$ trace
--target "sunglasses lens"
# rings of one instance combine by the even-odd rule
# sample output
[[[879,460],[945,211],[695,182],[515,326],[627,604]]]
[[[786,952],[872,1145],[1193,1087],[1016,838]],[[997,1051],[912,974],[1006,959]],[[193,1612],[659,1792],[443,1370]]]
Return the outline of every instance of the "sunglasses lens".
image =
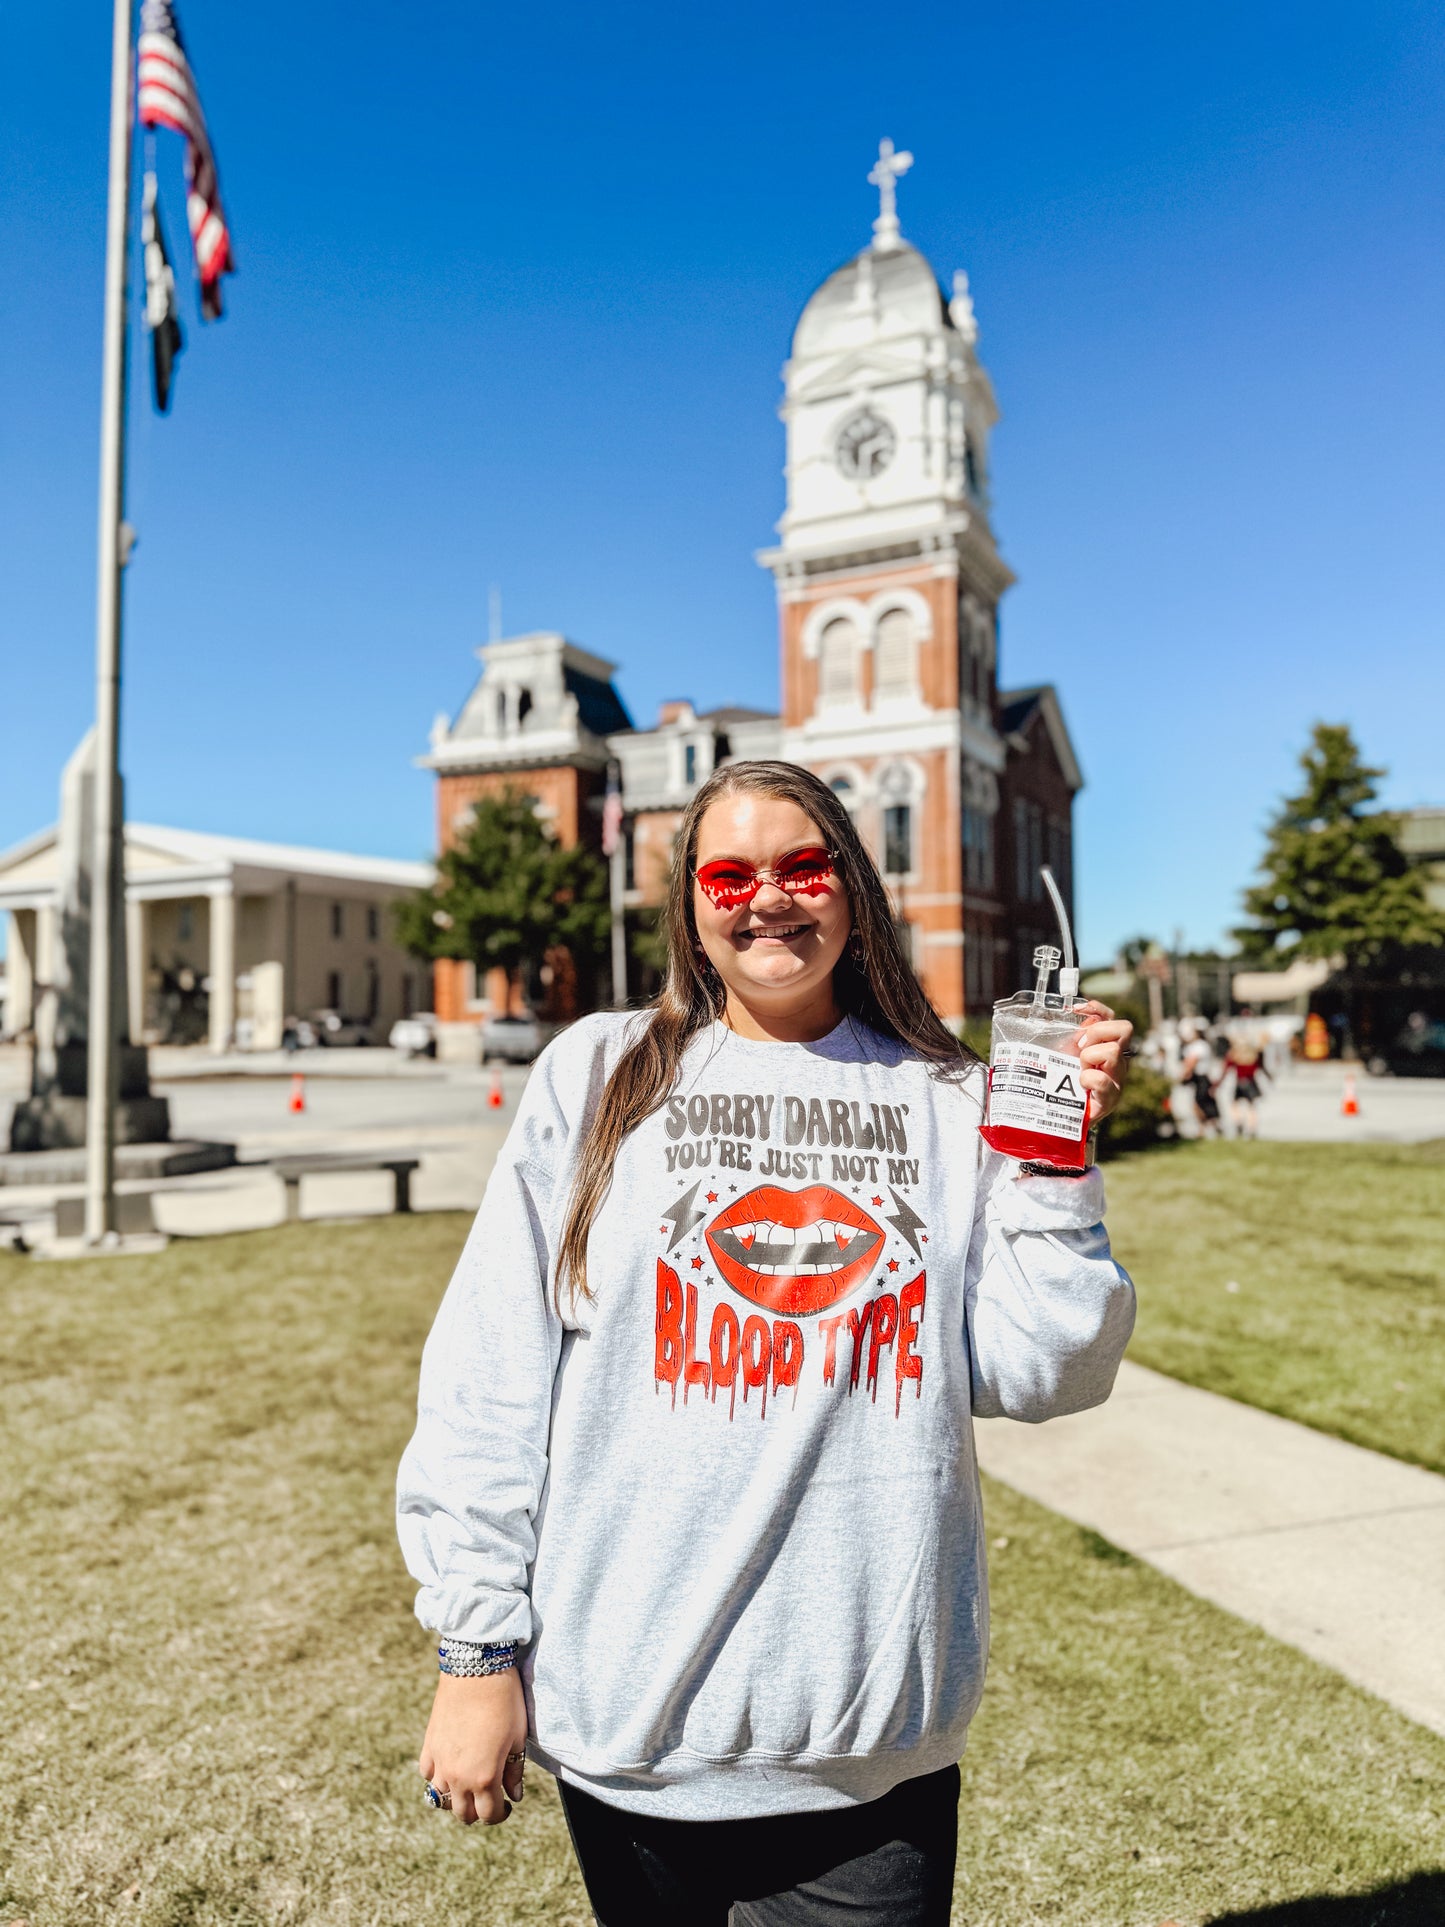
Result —
[[[793,853],[778,866],[777,875],[783,888],[791,890],[808,890],[814,888],[830,875],[833,867],[830,853],[824,848],[810,848]]]
[[[739,863],[723,860],[719,860],[702,866],[697,873],[697,881],[710,900],[720,907],[733,907],[748,901],[756,892],[758,886],[755,872]]]

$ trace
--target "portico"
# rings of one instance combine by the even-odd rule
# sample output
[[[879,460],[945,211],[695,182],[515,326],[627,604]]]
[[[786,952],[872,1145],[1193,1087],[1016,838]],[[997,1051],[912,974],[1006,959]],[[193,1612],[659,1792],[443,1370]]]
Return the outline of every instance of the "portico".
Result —
[[[131,823],[125,829],[128,1032],[135,1041],[207,1043],[212,1050],[279,1047],[285,1018],[329,1009],[365,1023],[379,1041],[397,1017],[431,1005],[427,970],[396,945],[389,907],[396,898],[431,881],[432,866]],[[0,911],[9,915],[6,1033],[43,1035],[52,1015],[58,910],[58,835],[52,828],[0,856]]]

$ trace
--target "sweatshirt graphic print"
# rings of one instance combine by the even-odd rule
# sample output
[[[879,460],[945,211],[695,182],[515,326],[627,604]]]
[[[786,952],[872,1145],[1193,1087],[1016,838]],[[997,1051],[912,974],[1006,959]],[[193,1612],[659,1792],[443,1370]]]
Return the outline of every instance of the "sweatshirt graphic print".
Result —
[[[704,1170],[662,1214],[666,1253],[657,1260],[655,1379],[673,1388],[727,1396],[729,1416],[753,1394],[765,1416],[768,1396],[791,1390],[794,1404],[806,1371],[851,1395],[862,1381],[876,1400],[881,1372],[891,1385],[896,1416],[906,1383],[921,1394],[920,1331],[927,1297],[925,1221],[907,1200],[920,1184],[920,1158],[908,1156],[907,1104],[737,1090],[670,1098],[663,1111],[668,1173]]]
[[[689,1046],[675,1090],[621,1145],[588,1245],[590,1299],[555,1301],[555,1262],[579,1145],[637,1017],[607,1014],[574,1024],[538,1060],[424,1352],[417,1428],[398,1473],[398,1527],[424,1625],[461,1638],[523,1640],[533,1756],[610,1803],[665,1817],[715,1819],[852,1804],[957,1759],[984,1683],[988,1603],[972,1424],[975,1417],[1047,1418],[1106,1398],[1133,1323],[1133,1289],[1108,1252],[1101,1180],[1024,1179],[978,1139],[983,1075],[941,1079],[904,1048],[849,1020],[815,1045],[753,1043],[715,1025]]]

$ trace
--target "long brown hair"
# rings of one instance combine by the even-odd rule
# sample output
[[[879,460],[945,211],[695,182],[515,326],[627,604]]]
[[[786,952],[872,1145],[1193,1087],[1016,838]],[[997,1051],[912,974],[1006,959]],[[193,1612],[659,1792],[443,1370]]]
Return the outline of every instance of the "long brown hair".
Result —
[[[617,1154],[625,1138],[671,1095],[689,1040],[723,1014],[725,986],[701,955],[694,913],[692,884],[700,823],[708,808],[721,797],[742,794],[792,801],[808,815],[824,836],[851,904],[852,934],[834,973],[834,992],[841,1009],[882,1035],[899,1041],[945,1074],[977,1060],[936,1014],[906,957],[882,879],[840,798],[814,774],[792,763],[758,760],[725,765],[700,787],[684,813],[675,842],[668,894],[661,918],[668,952],[665,979],[644,1026],[613,1070],[582,1142],[559,1251],[557,1287],[588,1298],[587,1247],[592,1224],[609,1188]]]

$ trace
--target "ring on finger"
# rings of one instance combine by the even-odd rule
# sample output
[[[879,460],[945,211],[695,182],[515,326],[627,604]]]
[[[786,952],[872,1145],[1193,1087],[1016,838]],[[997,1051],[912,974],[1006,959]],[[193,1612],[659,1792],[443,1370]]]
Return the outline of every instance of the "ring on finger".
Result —
[[[452,1795],[449,1790],[439,1787],[429,1780],[424,1787],[424,1799],[433,1810],[451,1810],[453,1805]]]

